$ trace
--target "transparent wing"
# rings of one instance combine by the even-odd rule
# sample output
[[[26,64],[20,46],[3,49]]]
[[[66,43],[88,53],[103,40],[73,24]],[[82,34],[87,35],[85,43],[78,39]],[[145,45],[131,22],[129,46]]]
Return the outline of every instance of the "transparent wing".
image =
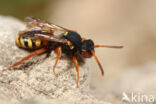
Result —
[[[53,41],[57,42],[66,43],[67,40],[62,38],[62,36],[65,32],[72,31],[74,30],[70,30],[60,26],[54,24],[47,21],[43,20],[30,16],[25,18],[25,22],[27,27],[27,29],[23,31],[24,33],[19,34],[21,35],[32,38],[33,39],[40,39],[49,41]]]
[[[26,17],[25,20],[26,25],[28,29],[35,30],[43,30],[53,33],[54,35],[58,35],[56,34],[54,34],[60,32],[73,31],[73,30],[68,29],[54,24],[47,21],[43,20],[30,16],[28,17]]]
[[[34,40],[43,40],[55,42],[59,43],[63,43],[63,44],[67,43],[67,40],[61,37],[63,36],[59,35],[59,37],[57,36],[55,36],[50,33],[46,31],[40,30],[42,31],[38,30],[35,30],[31,31],[23,31],[19,32],[20,37],[22,35],[23,38],[30,38]]]

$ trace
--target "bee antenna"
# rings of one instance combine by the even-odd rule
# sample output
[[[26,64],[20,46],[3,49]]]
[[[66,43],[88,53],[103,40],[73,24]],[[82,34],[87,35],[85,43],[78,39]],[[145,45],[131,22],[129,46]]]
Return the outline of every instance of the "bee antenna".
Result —
[[[95,59],[101,71],[102,77],[104,75],[104,71],[96,55],[95,54],[95,53],[92,49],[91,52]]]
[[[100,48],[98,47],[109,48],[123,48],[123,46],[116,46],[104,45],[94,45],[94,48]]]

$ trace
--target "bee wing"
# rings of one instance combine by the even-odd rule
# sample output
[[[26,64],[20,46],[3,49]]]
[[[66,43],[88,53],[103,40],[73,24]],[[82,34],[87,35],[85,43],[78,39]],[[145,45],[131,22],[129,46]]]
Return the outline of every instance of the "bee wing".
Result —
[[[25,18],[25,22],[27,26],[28,29],[43,30],[55,33],[56,32],[60,31],[64,32],[68,31],[72,31],[76,32],[73,30],[71,30],[58,25],[51,23],[47,21],[36,18],[32,16],[27,17]]]
[[[37,24],[38,20],[38,19],[31,16],[27,16],[29,17],[26,17],[24,21],[25,21],[27,28],[31,28],[36,27],[38,26],[38,22]]]
[[[30,16],[28,17],[26,17],[25,20],[26,25],[28,29],[27,31],[34,32],[32,31],[36,31],[40,32],[39,34],[35,32],[36,33],[30,33],[36,35],[31,37],[31,38],[40,39],[49,41],[53,41],[57,42],[66,43],[67,40],[62,38],[62,34],[64,34],[64,33],[69,31],[73,31],[74,30],[70,30],[66,28],[62,27],[58,25],[56,25],[47,21],[43,20]],[[49,34],[44,33],[42,32],[46,32]]]
[[[19,35],[23,35],[21,36],[25,38],[30,38],[34,40],[44,40],[54,42],[61,43],[65,44],[63,43],[67,43],[67,40],[62,37],[64,36],[60,34],[55,36],[55,35],[52,34],[46,31],[40,30],[42,31],[38,30],[35,30],[31,31],[23,31],[19,32]]]
[[[29,30],[42,30],[47,31],[53,33],[57,30],[58,32],[58,30],[61,31],[65,31],[65,30],[56,26],[52,24],[47,21],[38,19],[38,18],[33,17],[29,16],[31,17],[26,17],[25,20],[26,25]]]
[[[39,39],[40,40],[44,40],[54,42],[65,44],[67,43],[67,40],[65,39],[52,36],[48,35],[40,34],[35,34],[35,36],[33,37],[31,37],[31,39],[35,39],[35,40]]]

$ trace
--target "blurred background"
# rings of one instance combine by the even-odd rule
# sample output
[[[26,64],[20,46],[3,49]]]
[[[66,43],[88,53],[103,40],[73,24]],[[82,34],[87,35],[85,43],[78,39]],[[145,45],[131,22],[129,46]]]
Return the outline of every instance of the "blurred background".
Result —
[[[122,93],[125,92],[130,94],[132,92],[137,92],[154,95],[156,98],[156,77],[155,79],[156,71],[156,21],[156,0],[0,0],[0,15],[11,16],[15,17],[22,20],[27,16],[35,16],[39,18],[46,19],[54,23],[70,29],[76,30],[80,33],[82,37],[89,38],[94,40],[95,44],[116,45],[122,45],[125,47],[122,49],[114,49],[100,48],[96,49],[96,53],[105,71],[105,75],[106,76],[102,77],[99,69],[94,59],[92,59],[91,63],[91,76],[90,83],[91,93],[95,95],[99,99],[114,103],[118,103],[121,104]]]

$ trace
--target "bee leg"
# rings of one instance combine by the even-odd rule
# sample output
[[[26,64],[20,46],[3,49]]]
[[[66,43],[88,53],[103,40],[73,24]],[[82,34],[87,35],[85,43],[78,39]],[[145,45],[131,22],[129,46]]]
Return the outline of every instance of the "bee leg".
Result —
[[[73,60],[75,64],[75,66],[77,73],[77,88],[79,88],[79,67],[78,62],[75,56],[73,56]]]
[[[36,51],[25,57],[11,66],[8,68],[3,70],[9,70],[14,67],[18,65],[27,60],[33,56],[40,54],[45,52],[46,50],[47,49],[44,48],[40,49]]]
[[[57,47],[55,50],[55,51],[57,54],[57,58],[53,67],[53,72],[56,76],[55,69],[56,65],[57,65],[59,59],[60,59],[62,51],[61,53],[61,47]]]

